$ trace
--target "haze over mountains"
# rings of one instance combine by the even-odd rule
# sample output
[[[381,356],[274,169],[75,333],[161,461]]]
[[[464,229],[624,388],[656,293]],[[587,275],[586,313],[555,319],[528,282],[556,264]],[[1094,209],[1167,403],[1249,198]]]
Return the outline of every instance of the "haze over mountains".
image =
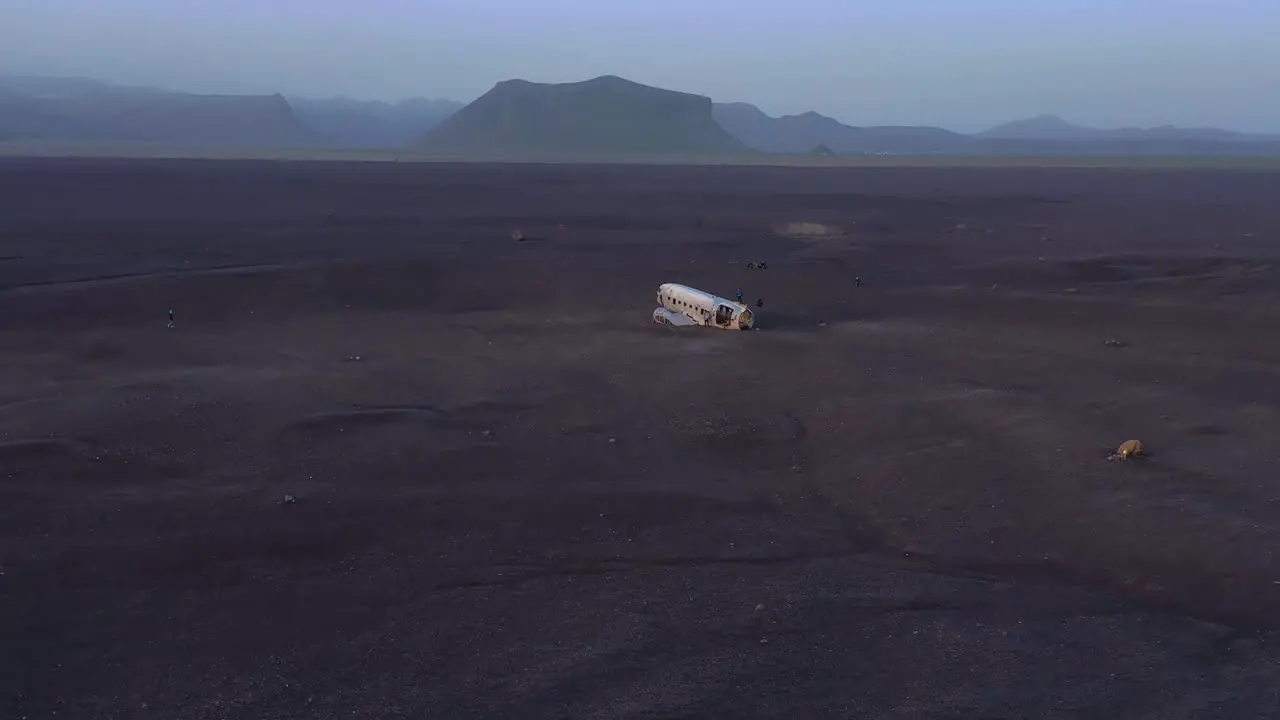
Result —
[[[1074,125],[1057,116],[1045,114],[1036,117],[1010,122],[977,134],[977,137],[1012,140],[1057,140],[1066,141],[1099,140],[1135,141],[1154,140],[1178,140],[1212,142],[1266,142],[1280,140],[1280,134],[1267,134],[1245,133],[1208,127],[1196,128],[1181,128],[1167,125],[1153,128],[1128,127],[1115,129],[1103,129]]]
[[[464,105],[455,101],[415,98],[393,103],[335,98],[305,98],[277,95],[201,95],[141,87],[127,87],[78,78],[0,77],[0,138],[12,140],[44,140],[90,142],[134,142],[258,148],[320,147],[354,149],[399,148],[415,142],[428,130]]]
[[[421,139],[423,134],[463,107],[464,103],[439,99],[413,98],[394,103],[379,101],[364,101],[345,98],[303,98],[290,96],[288,100],[299,120],[324,141],[336,147],[358,149],[398,148],[407,146]]]
[[[267,148],[403,149],[435,155],[489,157],[613,155],[733,155],[766,153],[836,155],[1243,155],[1280,156],[1280,135],[1245,134],[1222,129],[1169,127],[1102,129],[1077,126],[1051,114],[1015,121],[970,136],[938,127],[852,126],[814,112],[774,117],[745,102],[714,103],[707,97],[642,85],[614,75],[573,83],[547,84],[518,80],[503,81],[471,103],[416,98],[393,103],[335,98],[288,97],[281,95],[205,95],[117,85],[79,78],[0,77],[0,142],[43,141],[165,143],[179,145]]]
[[[13,140],[44,140],[103,143],[138,142],[255,147],[294,147],[314,145],[320,139],[300,122],[289,103],[280,95],[205,95],[162,91],[151,88],[121,87],[86,79],[37,78],[0,78],[0,136]]]

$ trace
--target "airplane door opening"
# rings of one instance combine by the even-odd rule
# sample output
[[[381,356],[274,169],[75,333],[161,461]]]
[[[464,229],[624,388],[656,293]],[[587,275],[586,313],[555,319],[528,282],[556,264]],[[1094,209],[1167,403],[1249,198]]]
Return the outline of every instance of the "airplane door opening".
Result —
[[[728,325],[732,319],[733,313],[732,309],[724,305],[719,305],[715,317],[715,321],[717,325],[724,326]]]

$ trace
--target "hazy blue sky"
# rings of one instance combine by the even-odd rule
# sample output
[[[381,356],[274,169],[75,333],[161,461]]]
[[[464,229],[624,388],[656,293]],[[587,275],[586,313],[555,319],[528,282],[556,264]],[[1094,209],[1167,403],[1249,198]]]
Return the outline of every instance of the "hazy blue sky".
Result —
[[[90,76],[112,81],[208,92],[274,92],[392,99],[409,96],[447,97],[468,102],[501,80],[516,77],[545,82],[576,81],[604,74],[711,96],[716,101],[748,101],[775,115],[815,110],[854,124],[936,124],[966,131],[1045,111],[1091,125],[1213,125],[1280,132],[1280,3],[1276,0],[675,0],[0,0],[0,73]]]

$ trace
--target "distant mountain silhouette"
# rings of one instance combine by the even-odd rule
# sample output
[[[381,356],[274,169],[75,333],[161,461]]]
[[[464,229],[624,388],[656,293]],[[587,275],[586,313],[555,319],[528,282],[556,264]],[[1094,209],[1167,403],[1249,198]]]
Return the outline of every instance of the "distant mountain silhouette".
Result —
[[[1030,118],[1009,122],[977,134],[978,138],[1006,140],[1051,140],[1055,141],[1097,139],[1100,131],[1090,128],[1074,125],[1057,116],[1045,114]]]
[[[742,103],[716,103],[713,113],[718,123],[749,147],[769,153],[810,154],[816,146],[823,146],[840,155],[863,154],[1008,156],[1141,156],[1280,155],[1280,136],[1247,134],[1212,128],[1185,129],[1176,127],[1100,129],[1074,125],[1054,115],[1043,115],[1006,124],[972,136],[934,127],[851,126],[814,112],[772,118],[753,105]]]
[[[520,80],[501,81],[487,93],[441,122],[419,142],[417,148],[431,153],[496,156],[719,155],[746,152],[746,148],[713,120],[710,98],[646,86],[614,76],[605,76],[581,82],[560,84],[543,84]]]
[[[300,146],[316,142],[281,95],[203,95],[118,86],[77,78],[0,77],[0,135],[19,140],[64,140],[88,142],[143,142],[193,145],[276,146]]]
[[[1271,143],[1280,142],[1280,135],[1252,134],[1207,127],[1201,128],[1183,128],[1172,126],[1145,128],[1129,127],[1113,129],[1104,129],[1075,125],[1057,116],[1045,114],[1004,124],[977,134],[979,138],[996,140],[1085,141],[1155,142],[1228,143]]]
[[[394,103],[356,100],[345,98],[309,98],[289,97],[288,101],[301,121],[328,146],[336,148],[370,149],[377,148],[401,148],[416,142],[428,131],[462,107],[463,103],[447,100],[415,98]]]
[[[968,148],[974,144],[971,138],[942,128],[889,126],[853,127],[814,112],[772,118],[754,105],[743,103],[717,103],[713,109],[713,115],[719,124],[749,147],[770,153],[807,153],[818,145],[824,145],[837,154],[874,154],[878,153],[919,154],[954,152]]]
[[[210,146],[253,148],[418,148],[430,154],[459,157],[690,156],[711,157],[749,153],[1019,156],[1280,156],[1280,134],[1250,134],[1215,128],[1160,127],[1100,129],[1073,124],[1053,114],[1010,122],[971,136],[936,127],[852,126],[814,112],[774,117],[747,103],[713,103],[706,97],[647,86],[614,76],[567,84],[541,84],[520,80],[503,81],[469,105],[448,101],[417,99],[394,103],[304,98],[285,99],[282,95],[210,95],[115,85],[87,78],[16,77],[0,75],[0,140],[9,143],[35,140],[83,143],[144,142],[193,147]]]

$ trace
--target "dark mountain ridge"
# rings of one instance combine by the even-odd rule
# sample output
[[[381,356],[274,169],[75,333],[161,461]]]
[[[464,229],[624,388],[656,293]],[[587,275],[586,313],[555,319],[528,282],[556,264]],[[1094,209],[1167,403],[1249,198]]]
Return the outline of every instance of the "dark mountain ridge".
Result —
[[[711,100],[707,97],[651,87],[611,75],[575,83],[547,84],[515,79],[498,83],[490,91],[444,120],[418,143],[418,149],[432,153],[506,155],[579,155],[682,154],[715,155],[747,152],[745,146],[713,120]]]

